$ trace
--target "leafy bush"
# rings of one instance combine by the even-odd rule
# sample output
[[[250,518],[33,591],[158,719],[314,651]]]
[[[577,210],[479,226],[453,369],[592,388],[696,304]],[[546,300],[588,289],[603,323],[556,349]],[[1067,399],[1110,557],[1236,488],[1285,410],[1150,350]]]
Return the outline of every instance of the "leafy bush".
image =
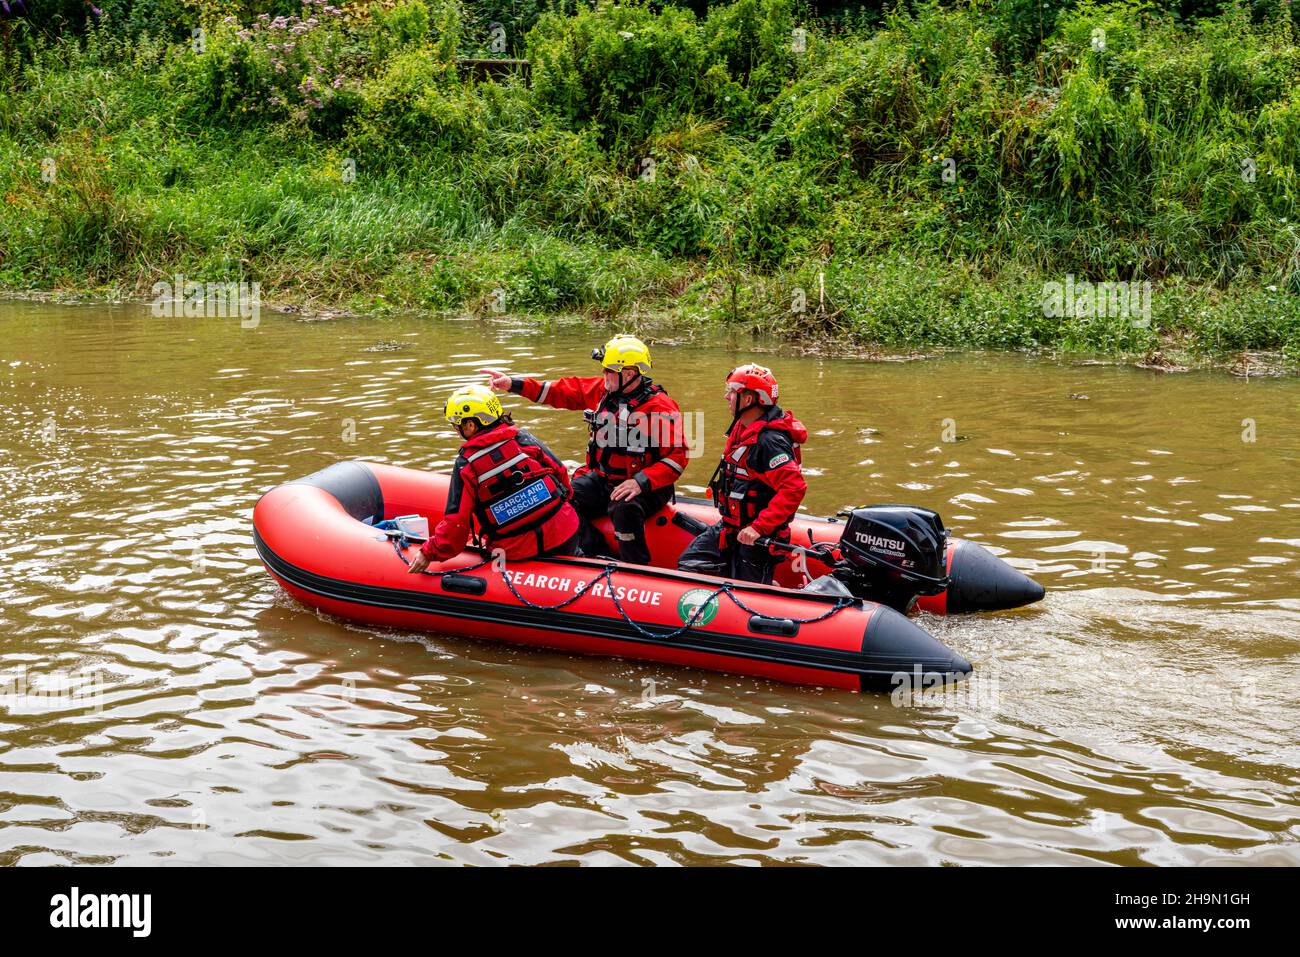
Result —
[[[343,11],[326,0],[304,0],[303,15],[275,16],[262,13],[246,28],[228,16],[203,35],[201,42],[188,44],[169,60],[167,75],[169,85],[180,92],[183,108],[200,121],[243,121],[260,117],[311,126],[326,131],[338,131],[357,105],[354,76],[360,59],[360,50],[343,25]]]
[[[709,55],[693,14],[671,6],[656,14],[644,6],[631,3],[602,5],[567,17],[548,12],[527,37],[535,103],[574,125],[592,124],[601,131],[602,142],[612,153],[627,155],[641,145],[663,117],[703,111],[710,100],[709,91],[726,77],[708,70]]]
[[[795,68],[797,54],[793,49],[792,35],[794,20],[791,0],[737,0],[737,2],[713,7],[703,25],[709,55],[726,67],[729,76],[744,86],[756,101],[770,100],[778,93]]]
[[[473,150],[482,145],[485,133],[476,98],[455,80],[454,65],[437,57],[428,43],[404,50],[387,61],[382,73],[367,80],[361,90],[361,114],[353,137],[360,151],[377,159],[408,163],[432,150],[443,152]]]
[[[1076,348],[1147,349],[1157,336],[1185,336],[1221,349],[1249,346],[1297,350],[1294,298],[1300,291],[1300,44],[1277,4],[1127,3],[937,0],[859,5],[768,0],[688,3],[442,0],[103,0],[103,16],[58,38],[43,28],[81,15],[69,0],[15,22],[0,88],[0,277],[23,283],[125,281],[162,262],[227,269],[253,263],[296,288],[382,289],[396,301],[472,308],[499,287],[522,309],[606,311],[642,295],[664,295],[677,311],[894,342],[954,342],[1012,348],[1054,343]],[[1149,279],[1180,292],[1146,333],[1120,322],[1050,320],[1033,307],[1034,288],[1069,273],[1092,280]],[[457,72],[456,58],[521,52],[532,58],[532,77],[484,81]],[[814,318],[791,319],[782,283],[811,288],[825,275],[832,302]],[[50,155],[68,161],[67,182],[40,186],[34,159]],[[485,47],[491,22],[507,26],[506,49]],[[203,51],[192,48],[188,24],[197,17],[205,29]],[[807,48],[792,48],[793,26],[808,26]]]

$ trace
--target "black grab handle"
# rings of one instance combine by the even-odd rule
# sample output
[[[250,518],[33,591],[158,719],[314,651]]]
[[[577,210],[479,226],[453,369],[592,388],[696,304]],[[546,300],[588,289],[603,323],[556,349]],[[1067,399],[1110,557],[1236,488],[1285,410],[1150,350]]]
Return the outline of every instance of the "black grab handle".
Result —
[[[788,637],[793,637],[797,635],[799,630],[799,623],[787,618],[775,618],[756,614],[749,617],[748,626],[751,631],[761,634]]]
[[[441,582],[444,590],[473,595],[484,595],[487,588],[487,580],[482,577],[454,573],[441,575]]]

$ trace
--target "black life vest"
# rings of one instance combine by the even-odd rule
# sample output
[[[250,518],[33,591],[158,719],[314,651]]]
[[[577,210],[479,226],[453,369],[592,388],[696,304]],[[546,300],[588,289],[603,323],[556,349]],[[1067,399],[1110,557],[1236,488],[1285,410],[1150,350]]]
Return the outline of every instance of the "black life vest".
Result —
[[[770,414],[748,426],[739,436],[729,436],[725,451],[709,484],[714,503],[718,509],[724,525],[724,539],[750,525],[768,506],[777,493],[775,489],[755,476],[749,467],[750,454],[756,448],[760,436],[773,427]],[[794,462],[801,464],[800,444],[791,440]],[[788,523],[777,530],[771,538],[785,537],[788,529]]]
[[[656,430],[648,413],[637,413],[658,395],[667,395],[664,387],[648,381],[631,397],[606,392],[596,410],[588,410],[586,416],[590,429],[587,457],[587,466],[613,484],[631,478],[658,458],[650,453],[656,447],[650,444]]]

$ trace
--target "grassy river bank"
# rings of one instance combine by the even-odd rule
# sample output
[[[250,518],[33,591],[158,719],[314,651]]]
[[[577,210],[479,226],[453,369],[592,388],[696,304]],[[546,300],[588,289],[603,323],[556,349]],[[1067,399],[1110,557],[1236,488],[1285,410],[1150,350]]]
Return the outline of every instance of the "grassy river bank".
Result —
[[[1289,5],[1221,6],[1192,21],[1150,4],[923,3],[828,18],[788,0],[750,0],[688,8],[627,3],[511,7],[513,20],[484,5],[432,0],[361,4],[117,0],[89,14],[68,3],[64,21],[10,21],[0,91],[0,285],[9,294],[149,299],[158,281],[258,282],[263,303],[330,312],[390,310],[612,319],[679,332],[724,324],[831,347],[1042,349],[1110,354],[1159,366],[1198,361],[1278,368],[1300,360],[1300,50]],[[478,79],[457,68],[458,57],[527,57],[530,73]]]

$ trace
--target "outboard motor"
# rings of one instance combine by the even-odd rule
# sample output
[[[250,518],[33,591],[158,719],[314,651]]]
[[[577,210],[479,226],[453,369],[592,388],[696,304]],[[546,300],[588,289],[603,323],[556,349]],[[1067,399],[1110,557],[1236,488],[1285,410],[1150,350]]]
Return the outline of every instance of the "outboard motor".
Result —
[[[938,595],[948,587],[949,580],[945,573],[948,534],[938,513],[918,507],[897,505],[875,505],[840,511],[839,516],[847,519],[838,548],[841,555],[829,577],[843,584],[856,597],[877,602],[906,614],[920,595]],[[814,590],[834,590],[833,584],[820,579],[808,587]]]

